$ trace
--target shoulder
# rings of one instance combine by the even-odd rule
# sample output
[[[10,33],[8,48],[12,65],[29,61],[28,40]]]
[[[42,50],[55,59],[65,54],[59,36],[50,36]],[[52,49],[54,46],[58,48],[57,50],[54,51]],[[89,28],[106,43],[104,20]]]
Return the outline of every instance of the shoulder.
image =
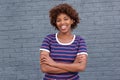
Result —
[[[79,35],[76,35],[76,41],[79,43],[86,43],[85,39]]]
[[[80,41],[85,39],[79,35],[76,35],[76,40]]]
[[[54,34],[49,34],[45,37],[54,37],[56,35]]]
[[[51,40],[51,39],[55,37],[55,34],[49,34],[47,35],[46,35],[45,39]]]

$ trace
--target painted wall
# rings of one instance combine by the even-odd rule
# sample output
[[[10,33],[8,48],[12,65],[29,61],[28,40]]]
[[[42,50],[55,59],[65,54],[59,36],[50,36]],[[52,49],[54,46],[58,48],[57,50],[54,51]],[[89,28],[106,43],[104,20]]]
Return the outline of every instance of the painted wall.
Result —
[[[68,3],[72,5],[79,13],[81,20],[81,22],[78,26],[78,27],[73,33],[80,35],[86,40],[88,48],[88,52],[89,56],[88,59],[88,63],[86,71],[80,73],[81,79],[82,80],[120,80],[120,48],[120,0],[0,0],[0,80],[42,80],[43,74],[40,70],[39,59],[39,48],[43,39],[47,34],[53,33],[57,32],[52,27],[49,22],[49,17],[48,13],[50,9],[51,8],[56,5],[60,3]]]

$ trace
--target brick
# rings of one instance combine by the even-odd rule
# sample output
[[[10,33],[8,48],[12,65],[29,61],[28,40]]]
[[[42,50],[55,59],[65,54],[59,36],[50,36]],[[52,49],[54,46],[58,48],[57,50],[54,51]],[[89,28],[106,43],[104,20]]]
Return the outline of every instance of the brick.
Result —
[[[78,26],[73,32],[73,33],[77,35],[81,35],[85,40],[87,44],[88,50],[88,64],[85,72],[80,72],[80,74],[81,80],[119,80],[120,78],[120,68],[119,70],[120,62],[119,64],[120,56],[120,49],[119,51],[120,43],[120,34],[120,12],[119,14],[120,7],[119,9],[120,1],[118,0],[65,0],[13,0],[11,1],[7,0],[0,0],[0,79],[3,80],[42,80],[43,74],[40,69],[39,60],[39,55],[40,57],[39,50],[40,46],[45,36],[48,34],[58,32],[50,25],[49,16],[49,10],[54,6],[60,3],[68,3],[72,5],[80,14],[81,22]]]

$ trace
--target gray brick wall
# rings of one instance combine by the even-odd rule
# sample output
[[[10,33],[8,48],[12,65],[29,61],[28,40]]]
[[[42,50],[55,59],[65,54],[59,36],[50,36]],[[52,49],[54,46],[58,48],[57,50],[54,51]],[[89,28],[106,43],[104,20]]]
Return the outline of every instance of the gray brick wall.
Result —
[[[78,34],[84,37],[87,43],[89,56],[88,59],[88,65],[86,71],[80,73],[81,79],[82,80],[120,80],[120,61],[120,39],[120,0],[0,0],[0,80],[42,80],[43,74],[40,70],[39,61],[39,46],[40,46],[43,39],[47,34],[56,32],[51,26],[49,22],[49,18],[48,13],[49,9],[57,4],[66,2],[74,6],[80,14],[81,22],[76,30],[74,30],[74,33],[78,35]]]

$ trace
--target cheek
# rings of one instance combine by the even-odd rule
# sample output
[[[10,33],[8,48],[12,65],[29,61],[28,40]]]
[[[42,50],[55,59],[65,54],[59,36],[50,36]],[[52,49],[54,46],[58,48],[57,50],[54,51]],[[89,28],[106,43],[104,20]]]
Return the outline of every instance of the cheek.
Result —
[[[57,21],[56,23],[56,26],[60,25]]]
[[[72,26],[73,22],[73,21],[71,21],[70,23]]]
[[[56,23],[56,26],[55,26],[58,31],[59,29],[60,24],[58,23]]]
[[[59,27],[60,25],[60,23],[56,22],[56,26]]]

